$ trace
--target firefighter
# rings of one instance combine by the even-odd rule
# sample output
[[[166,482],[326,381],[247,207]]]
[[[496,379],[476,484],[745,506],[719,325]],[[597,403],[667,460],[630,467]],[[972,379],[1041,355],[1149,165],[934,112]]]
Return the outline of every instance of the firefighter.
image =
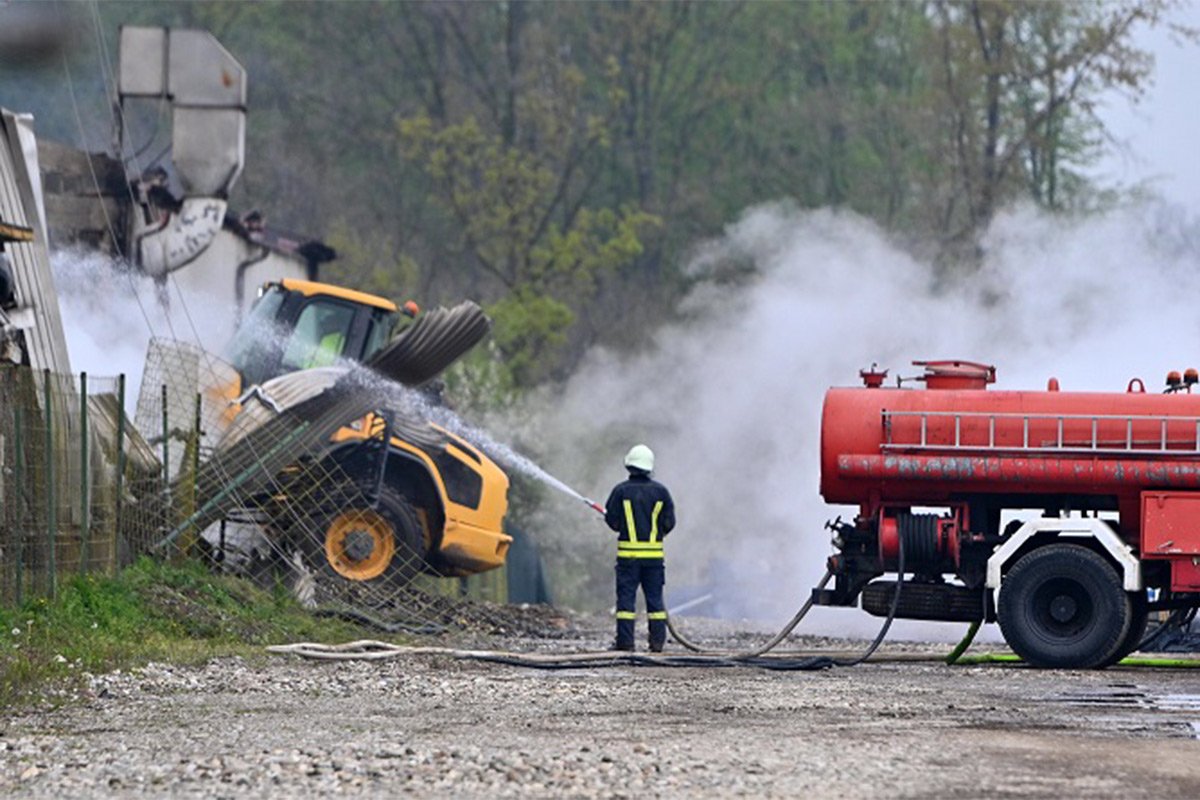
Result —
[[[676,524],[673,500],[667,488],[650,477],[654,467],[654,454],[645,444],[638,444],[630,449],[623,462],[630,476],[612,490],[605,506],[605,518],[609,527],[618,533],[616,572],[616,650],[634,651],[637,589],[640,584],[644,595],[648,617],[650,650],[661,653],[665,643],[667,615],[663,599],[663,588],[665,578],[663,540]]]

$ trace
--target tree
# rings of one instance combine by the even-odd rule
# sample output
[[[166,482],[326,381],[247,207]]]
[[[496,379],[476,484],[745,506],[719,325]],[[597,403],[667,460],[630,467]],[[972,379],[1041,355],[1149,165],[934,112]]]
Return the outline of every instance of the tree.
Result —
[[[655,217],[631,208],[590,210],[570,187],[576,161],[569,157],[554,169],[544,153],[528,152],[506,144],[503,134],[486,134],[474,119],[438,128],[425,116],[399,122],[402,151],[408,162],[422,165],[434,185],[433,197],[456,221],[463,247],[476,263],[499,284],[501,296],[489,307],[496,324],[495,340],[517,384],[529,386],[553,373],[555,349],[564,343],[566,330],[575,318],[571,307],[589,300],[599,277],[636,257],[642,250],[641,233],[656,222]],[[557,149],[560,155],[588,145],[568,143]],[[539,117],[556,126],[561,117],[551,112]],[[595,128],[587,136],[602,136]]]
[[[914,3],[812,2],[774,6],[765,4],[751,7],[751,30],[759,32],[762,50],[771,67],[754,69],[760,95],[741,93],[743,123],[736,132],[743,165],[740,172],[757,187],[760,195],[792,196],[805,206],[845,206],[893,227],[908,227],[917,177],[926,166],[921,136],[927,126],[928,88],[924,43],[931,22],[924,6]]]
[[[1138,26],[1159,24],[1170,5],[1162,0],[1142,0],[1110,4],[1034,2],[1030,0],[977,0],[956,4],[942,0],[933,6],[938,57],[933,64],[941,100],[937,141],[948,145],[945,177],[937,179],[942,228],[950,240],[970,238],[988,225],[1000,205],[1026,193],[1038,202],[1056,210],[1072,203],[1067,190],[1083,191],[1084,183],[1067,181],[1072,169],[1090,162],[1096,156],[1095,144],[1104,133],[1094,108],[1101,93],[1114,90],[1136,99],[1144,91],[1152,66],[1152,57],[1132,44]]]
[[[262,207],[272,226],[332,239],[342,255],[326,276],[430,304],[471,296],[492,304],[503,351],[525,383],[564,373],[587,348],[598,343],[633,346],[674,313],[688,283],[687,251],[756,203],[792,198],[803,207],[839,206],[855,210],[920,243],[967,256],[999,207],[1026,196],[1052,210],[1087,208],[1098,193],[1082,169],[1108,142],[1093,109],[1099,96],[1114,89],[1136,98],[1148,79],[1150,60],[1134,46],[1133,31],[1165,20],[1174,0],[1104,2],[815,0],[803,3],[626,1],[578,4],[513,1],[496,3],[103,3],[89,15],[104,35],[83,38],[70,63],[79,93],[99,84],[115,50],[118,23],[209,27],[249,69],[250,95],[246,170],[231,199],[237,208]],[[49,104],[40,121],[77,138],[78,127],[55,70],[52,80],[11,80],[4,96]],[[108,141],[107,127],[87,134],[94,141]]]

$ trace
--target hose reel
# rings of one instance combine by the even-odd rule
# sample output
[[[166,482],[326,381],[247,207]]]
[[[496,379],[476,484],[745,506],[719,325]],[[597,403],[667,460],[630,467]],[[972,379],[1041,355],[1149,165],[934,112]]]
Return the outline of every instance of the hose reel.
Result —
[[[958,544],[959,526],[955,516],[944,516],[936,514],[913,514],[906,511],[896,512],[885,509],[880,512],[878,524],[878,534],[880,557],[886,568],[891,569],[897,562],[902,541],[906,561],[911,571],[918,572],[925,568],[936,567],[945,563],[956,564],[958,560]]]

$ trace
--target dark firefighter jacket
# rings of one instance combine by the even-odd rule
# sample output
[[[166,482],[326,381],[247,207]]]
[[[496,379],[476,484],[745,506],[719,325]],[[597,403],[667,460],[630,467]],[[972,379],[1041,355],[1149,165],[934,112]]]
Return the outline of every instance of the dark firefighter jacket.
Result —
[[[668,489],[644,473],[633,472],[629,479],[615,486],[607,500],[605,518],[609,527],[618,533],[618,558],[663,559],[662,539],[675,527],[675,514],[673,501]]]

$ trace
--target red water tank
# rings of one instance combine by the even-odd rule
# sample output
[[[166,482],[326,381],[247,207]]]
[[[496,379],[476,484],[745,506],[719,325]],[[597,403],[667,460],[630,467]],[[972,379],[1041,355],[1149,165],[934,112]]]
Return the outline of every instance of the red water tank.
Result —
[[[1141,491],[1151,489],[1200,488],[1200,396],[1188,393],[1150,394],[1132,380],[1126,392],[989,391],[984,387],[995,379],[994,367],[962,361],[914,362],[927,370],[919,379],[927,389],[879,388],[833,388],[826,395],[822,419],[821,492],[827,503],[870,505],[888,502],[936,505],[971,494],[1106,495],[1116,497],[1124,520],[1137,520]]]

